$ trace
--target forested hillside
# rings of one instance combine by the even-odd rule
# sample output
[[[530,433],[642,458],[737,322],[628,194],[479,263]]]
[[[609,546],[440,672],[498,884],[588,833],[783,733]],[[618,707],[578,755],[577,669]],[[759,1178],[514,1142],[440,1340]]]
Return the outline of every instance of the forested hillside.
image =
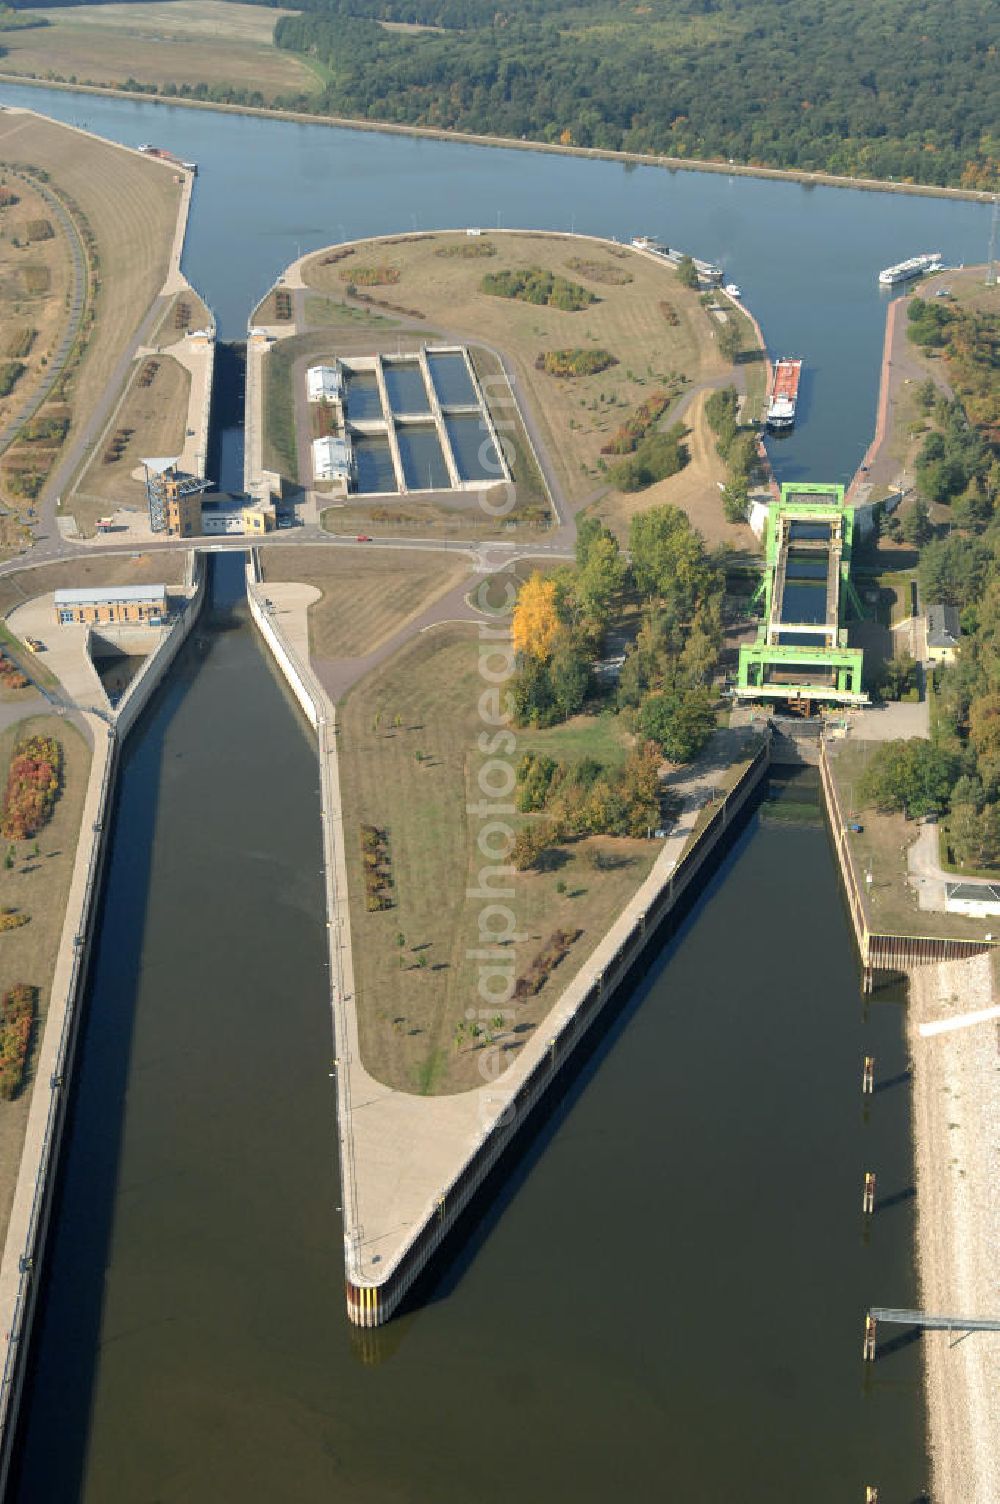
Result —
[[[940,183],[978,183],[1000,150],[996,10],[990,0],[891,0],[875,6],[866,0],[654,0],[647,3],[571,5],[564,0],[527,0],[502,10],[488,0],[306,0],[306,13],[279,21],[278,44],[312,55],[330,70],[325,104],[332,112],[577,144]],[[373,24],[384,20],[442,27],[440,32],[400,34]]]
[[[358,0],[298,0],[299,14],[279,18],[275,41],[307,59],[324,80],[323,93],[282,100],[286,105],[357,117],[573,144],[941,184],[993,187],[1000,155],[1000,96],[994,0],[766,0],[594,0],[580,5],[561,0]]]

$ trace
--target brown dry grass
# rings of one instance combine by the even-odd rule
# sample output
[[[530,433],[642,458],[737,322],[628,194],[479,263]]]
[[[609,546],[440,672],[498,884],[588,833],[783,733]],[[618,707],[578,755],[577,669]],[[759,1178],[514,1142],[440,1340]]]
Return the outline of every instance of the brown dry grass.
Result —
[[[144,482],[133,478],[132,473],[143,457],[179,454],[183,447],[190,389],[190,374],[170,356],[156,356],[160,366],[149,387],[139,386],[139,377],[147,363],[148,357],[134,363],[124,399],[110,423],[106,434],[95,446],[90,464],[80,477],[72,498],[72,511],[83,531],[89,531],[96,517],[107,512],[109,506],[143,506],[145,502]],[[120,459],[104,464],[104,455],[109,440],[119,428],[133,429]]]
[[[481,679],[477,671],[476,634],[473,626],[445,625],[413,640],[348,693],[339,716],[341,781],[361,1050],[365,1067],[380,1080],[404,1091],[439,1094],[479,1085],[480,1046],[467,1035],[456,1044],[455,1030],[476,998],[477,962],[466,954],[479,946],[480,901],[466,897],[484,863],[476,844],[480,825],[466,814],[478,788]],[[512,1061],[651,868],[659,843],[594,838],[565,847],[563,865],[553,872],[515,874],[510,904],[522,939],[514,946],[515,975],[523,975],[557,928],[584,931],[560,967],[530,1002],[508,1005],[509,1015],[494,1033],[506,1062]],[[366,912],[359,829],[363,821],[388,829],[397,905],[383,913]],[[608,735],[604,722],[578,716],[571,727],[526,734],[512,757],[526,749],[582,752]],[[623,865],[599,872],[590,863],[595,850],[613,851]],[[482,1024],[490,1028],[490,1009]]]
[[[308,610],[311,657],[318,660],[354,657],[372,652],[469,574],[469,559],[459,556],[380,550],[365,554],[332,547],[281,548],[261,549],[264,582],[293,581],[317,587],[323,594]]]
[[[100,554],[78,557],[70,561],[29,568],[0,576],[0,620],[27,601],[60,588],[157,583],[180,584],[184,576],[186,557],[182,550],[160,550],[153,553]],[[40,666],[37,660],[32,668]]]
[[[176,294],[168,306],[150,341],[151,345],[157,348],[166,348],[183,340],[187,332],[214,325],[213,317],[200,297],[191,289]],[[175,320],[175,311],[185,308],[189,316],[187,322],[179,326]]]
[[[402,273],[392,301],[423,312],[447,337],[488,344],[504,352],[516,372],[518,397],[536,418],[540,435],[571,504],[581,502],[603,481],[597,466],[601,448],[624,418],[673,373],[682,373],[691,381],[728,379],[729,374],[710,337],[711,329],[695,294],[682,287],[672,271],[629,249],[554,234],[498,233],[489,237],[499,253],[489,260],[437,256],[441,246],[462,243],[459,234],[445,234],[396,239],[390,250]],[[536,265],[587,285],[601,300],[585,309],[570,313],[488,295],[479,290],[483,274]],[[539,352],[572,346],[608,348],[620,364],[595,376],[564,381],[534,369]],[[324,266],[322,251],[303,266],[304,281],[317,291],[344,296],[339,263]],[[627,270],[633,280],[620,286],[592,282],[567,264],[579,257]],[[385,243],[367,242],[357,247],[358,261],[382,256]],[[669,325],[658,306],[666,297],[680,318],[677,327]]]
[[[16,843],[18,858],[10,871],[0,865],[0,904],[31,915],[29,924],[0,935],[0,993],[16,983],[25,982],[38,988],[38,1016],[25,1088],[13,1102],[0,1102],[0,1240],[6,1235],[26,1127],[35,1061],[44,1025],[75,855],[91,756],[89,748],[80,732],[68,722],[54,717],[35,717],[10,726],[0,736],[0,777],[5,777],[13,743],[23,736],[37,733],[55,736],[63,746],[65,757],[64,787],[49,824],[38,834],[39,858],[31,855],[34,841]]]
[[[25,406],[45,371],[44,361],[49,360],[58,345],[67,321],[66,296],[71,284],[71,255],[65,236],[45,199],[20,178],[0,176],[19,197],[18,204],[0,210],[0,341],[4,344],[20,329],[35,329],[36,335],[29,354],[20,358],[26,368],[10,395],[0,402],[0,428]],[[47,268],[51,280],[47,292],[29,293],[23,272],[28,265]],[[28,244],[28,220],[48,217],[55,232],[51,239]]]
[[[72,382],[73,425],[66,443],[92,414],[106,393],[122,350],[140,324],[165,278],[177,219],[181,191],[171,168],[51,121],[25,113],[9,112],[0,115],[0,158],[41,167],[50,174],[52,190],[69,194],[82,211],[96,239],[101,285],[95,301],[96,319],[82,363]]]
[[[312,92],[319,88],[318,76],[299,59],[273,46],[273,30],[278,18],[289,12],[215,0],[171,0],[171,4],[115,4],[41,8],[34,13],[50,22],[46,27],[4,34],[3,72],[119,86],[131,79],[143,84],[223,84],[259,90],[266,101],[286,92]]]

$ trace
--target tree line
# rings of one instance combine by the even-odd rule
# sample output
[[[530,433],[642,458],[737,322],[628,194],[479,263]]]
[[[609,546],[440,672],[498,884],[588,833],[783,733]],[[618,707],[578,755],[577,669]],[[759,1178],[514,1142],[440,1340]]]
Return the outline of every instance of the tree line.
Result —
[[[890,742],[874,755],[864,782],[863,796],[880,808],[918,817],[930,813],[945,815],[948,842],[956,861],[986,869],[1000,867],[1000,427],[1000,313],[912,299],[907,330],[912,341],[942,360],[951,396],[929,377],[915,394],[927,428],[916,465],[917,500],[905,518],[890,528],[920,548],[918,572],[922,603],[952,605],[959,611],[962,634],[957,661],[934,670],[930,740]]]
[[[488,0],[299,0],[296,13],[278,18],[276,45],[306,57],[325,81],[321,92],[284,93],[270,102],[285,108],[583,146],[934,184],[995,187],[1000,156],[1000,88],[991,38],[996,20],[990,0],[885,0],[880,6],[849,0],[654,0],[628,9],[607,0],[519,0],[516,6]],[[262,102],[252,80],[244,87],[160,85],[160,93],[252,103]],[[433,28],[417,32],[387,31],[383,21]]]

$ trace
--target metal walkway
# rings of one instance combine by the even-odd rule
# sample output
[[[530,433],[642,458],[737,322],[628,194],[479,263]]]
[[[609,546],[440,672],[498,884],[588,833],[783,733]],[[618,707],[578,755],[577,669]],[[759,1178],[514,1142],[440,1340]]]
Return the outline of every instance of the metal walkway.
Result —
[[[869,1314],[877,1322],[913,1326],[932,1329],[971,1331],[1000,1331],[1000,1318],[968,1317],[928,1313],[914,1310],[872,1307]]]

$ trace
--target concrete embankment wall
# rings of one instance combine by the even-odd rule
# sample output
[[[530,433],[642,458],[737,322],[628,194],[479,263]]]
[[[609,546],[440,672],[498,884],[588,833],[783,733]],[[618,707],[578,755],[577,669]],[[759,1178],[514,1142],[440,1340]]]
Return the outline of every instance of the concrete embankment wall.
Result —
[[[35,1080],[13,1207],[0,1270],[0,1328],[2,1332],[3,1370],[0,1382],[0,1498],[5,1493],[49,1221],[53,1188],[63,1134],[84,989],[107,850],[107,825],[121,745],[192,629],[203,602],[203,569],[200,557],[189,566],[188,582],[196,591],[155,653],[146,661],[120,705],[117,718],[85,715],[93,746],[91,766],[60,946],[54,971],[46,1021],[35,1066]]]
[[[614,953],[595,977],[577,977],[560,999],[549,1048],[512,1094],[505,1109],[437,1201],[400,1256],[378,1283],[345,1282],[348,1318],[357,1326],[377,1327],[390,1319],[537,1107],[594,1022],[617,993],[666,919],[675,911],[765,777],[770,761],[769,742],[764,743],[734,789],[717,805],[709,821],[674,869],[664,872],[659,887],[646,901]],[[320,766],[328,913],[332,921],[337,911],[336,868],[332,850],[331,797],[323,745],[329,718],[323,693],[311,670],[285,642],[259,597],[259,565],[255,554],[249,556],[247,570],[250,612],[297,699],[320,738]],[[338,1076],[338,1128],[344,1197],[351,1191],[350,1102],[345,1093],[347,1072]],[[342,987],[332,1001],[338,1048],[347,1036]],[[331,976],[337,977],[336,924],[330,922]]]
[[[195,430],[195,444],[191,472],[200,477],[207,476],[215,360],[215,339],[205,349],[203,357],[205,373],[196,410],[194,410],[194,391],[192,391],[192,405],[189,409],[187,426]]]
[[[957,938],[890,934],[871,930],[866,905],[849,847],[847,825],[833,778],[826,743],[824,739],[820,744],[819,767],[825,806],[847,903],[863,969],[865,991],[871,991],[876,973],[901,974],[910,966],[967,958],[994,949],[992,942]]]

